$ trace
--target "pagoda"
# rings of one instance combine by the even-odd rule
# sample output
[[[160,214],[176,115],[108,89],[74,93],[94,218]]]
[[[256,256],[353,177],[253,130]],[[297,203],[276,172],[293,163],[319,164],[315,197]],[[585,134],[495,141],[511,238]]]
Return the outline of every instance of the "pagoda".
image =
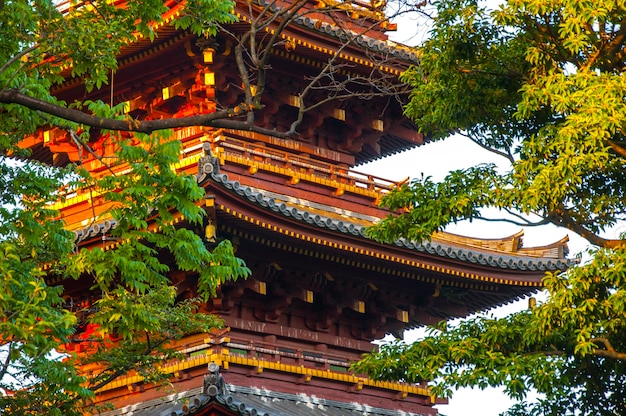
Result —
[[[391,214],[377,204],[381,196],[399,184],[359,171],[357,165],[422,145],[428,141],[403,114],[402,103],[407,91],[397,77],[418,59],[414,51],[388,40],[387,32],[396,28],[386,20],[380,4],[360,2],[309,1],[283,28],[278,20],[267,23],[258,37],[279,33],[268,61],[272,68],[262,80],[244,80],[233,50],[263,13],[276,12],[282,6],[262,0],[236,3],[237,21],[212,39],[200,38],[169,25],[167,16],[175,16],[181,2],[168,1],[169,11],[154,43],[140,38],[121,52],[113,90],[86,92],[80,82],[68,78],[54,93],[63,100],[86,96],[95,100],[112,96],[115,104],[124,103],[129,115],[137,119],[177,118],[235,107],[263,81],[262,107],[255,113],[255,129],[238,129],[236,122],[219,127],[193,126],[175,129],[174,136],[184,144],[176,170],[193,174],[204,189],[207,221],[202,231],[208,243],[228,239],[253,273],[247,280],[225,283],[217,289],[217,296],[202,306],[201,312],[220,315],[228,329],[216,333],[191,335],[176,345],[186,358],[164,366],[177,393],[161,391],[134,374],[120,377],[97,391],[97,400],[115,405],[109,415],[242,415],[247,414],[288,415],[311,414],[346,415],[435,415],[437,400],[424,384],[378,382],[350,371],[350,364],[375,347],[372,342],[390,334],[400,337],[403,331],[502,305],[539,290],[544,272],[566,269],[566,239],[543,247],[523,248],[522,233],[490,240],[439,233],[429,242],[398,241],[385,245],[366,238],[365,229]],[[80,247],[102,246],[115,222],[105,216],[93,218],[94,212],[85,194],[68,197],[58,208]],[[52,129],[22,142],[37,160],[60,166],[78,160],[80,151],[64,130]],[[195,296],[195,276],[177,270],[169,277],[180,292]],[[80,161],[95,175],[108,174],[101,161],[83,154]],[[67,287],[69,295],[89,297],[78,288]],[[315,85],[319,73],[333,80]],[[103,142],[94,137],[94,149]],[[333,72],[323,72],[332,64]]]

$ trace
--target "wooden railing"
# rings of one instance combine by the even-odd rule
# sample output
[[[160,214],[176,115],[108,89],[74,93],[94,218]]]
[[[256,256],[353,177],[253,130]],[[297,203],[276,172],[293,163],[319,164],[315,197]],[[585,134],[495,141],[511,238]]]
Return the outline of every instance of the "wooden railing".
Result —
[[[215,141],[218,147],[224,152],[225,156],[237,157],[291,170],[302,175],[311,175],[315,177],[332,181],[351,186],[358,189],[385,193],[402,184],[405,181],[397,182],[357,171],[341,165],[314,159],[306,155],[299,155],[286,150],[271,148],[262,143],[253,143],[226,136],[218,136]]]

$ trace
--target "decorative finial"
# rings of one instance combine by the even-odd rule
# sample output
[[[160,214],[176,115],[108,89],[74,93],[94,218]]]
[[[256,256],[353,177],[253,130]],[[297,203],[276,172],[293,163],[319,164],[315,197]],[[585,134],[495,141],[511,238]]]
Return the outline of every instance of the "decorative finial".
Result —
[[[196,180],[199,183],[203,182],[209,175],[219,173],[219,160],[214,156],[212,152],[210,143],[204,143],[203,146],[204,156],[200,157],[198,164],[198,171]]]
[[[213,362],[208,364],[208,374],[204,378],[202,394],[212,397],[219,395],[225,395],[226,393],[225,382],[223,377],[219,371],[219,365]]]

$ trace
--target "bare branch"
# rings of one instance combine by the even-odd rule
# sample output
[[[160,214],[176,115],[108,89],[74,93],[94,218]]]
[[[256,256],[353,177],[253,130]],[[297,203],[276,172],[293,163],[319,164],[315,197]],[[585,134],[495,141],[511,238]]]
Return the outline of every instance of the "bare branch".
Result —
[[[510,218],[502,217],[504,218],[490,218],[481,216],[477,216],[476,219],[488,222],[503,222],[508,223],[519,226],[525,227],[536,226],[540,226],[549,223],[549,221],[545,220],[540,221],[536,222],[522,221],[517,221]]]
[[[569,215],[568,210],[563,207],[559,207],[557,211],[550,212],[547,217],[553,224],[564,227],[575,232],[596,246],[607,248],[614,248],[626,244],[626,241],[618,239],[606,239],[587,229]]]
[[[104,161],[104,157],[94,152],[92,148],[79,137],[74,131],[70,129],[69,132],[70,136],[80,150],[83,148],[89,153],[96,159],[102,163],[113,176],[117,176],[110,165]],[[80,161],[82,165],[82,155]]]
[[[23,50],[19,53],[10,59],[3,65],[0,68],[0,73],[4,72],[9,66],[25,57],[30,53],[36,50],[39,46],[40,45],[33,45]]]
[[[459,132],[457,133],[467,138],[482,148],[488,151],[504,158],[508,160],[512,164],[516,163],[513,156],[509,149],[507,149],[507,152],[504,152],[486,145],[480,141],[472,135],[468,133]]]
[[[237,117],[246,111],[246,107],[242,105],[234,108],[210,113],[178,118],[170,118],[151,120],[137,120],[129,118],[124,120],[99,117],[88,114],[81,111],[61,106],[35,98],[31,97],[13,89],[0,90],[0,103],[22,105],[28,108],[70,121],[92,127],[120,131],[137,132],[149,134],[155,131],[194,125],[230,128],[229,118]]]
[[[617,154],[623,158],[626,158],[626,149],[623,147],[614,142],[615,141],[608,140],[609,145]]]
[[[626,361],[626,353],[617,352],[613,351],[613,352],[605,350],[597,349],[592,353],[595,355],[603,357],[608,358],[614,359],[622,361]]]
[[[0,380],[1,380],[7,375],[11,365],[11,359],[13,354],[12,352],[13,346],[13,342],[9,341],[8,343],[3,345],[4,348],[7,348],[6,357],[2,366],[0,369]]]

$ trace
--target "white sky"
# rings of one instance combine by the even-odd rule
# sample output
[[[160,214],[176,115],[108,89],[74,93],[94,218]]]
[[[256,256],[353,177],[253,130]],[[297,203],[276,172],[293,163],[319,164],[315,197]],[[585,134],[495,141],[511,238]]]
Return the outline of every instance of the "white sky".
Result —
[[[436,181],[442,180],[451,170],[467,168],[480,163],[495,163],[507,167],[501,163],[506,160],[483,149],[466,138],[457,135],[437,142],[425,144],[414,149],[363,165],[357,167],[357,171],[366,172],[387,179],[397,181],[403,180],[407,177],[414,178],[422,175],[429,176]],[[572,254],[582,250],[586,247],[586,240],[567,230],[553,226],[544,226],[540,227],[524,227],[524,247],[538,246],[551,243],[569,235],[570,240],[569,247]],[[494,224],[481,221],[475,221],[471,223],[465,222],[450,226],[446,231],[457,234],[486,238],[503,237],[517,233],[523,227],[505,222]],[[493,216],[498,215],[497,210]]]

